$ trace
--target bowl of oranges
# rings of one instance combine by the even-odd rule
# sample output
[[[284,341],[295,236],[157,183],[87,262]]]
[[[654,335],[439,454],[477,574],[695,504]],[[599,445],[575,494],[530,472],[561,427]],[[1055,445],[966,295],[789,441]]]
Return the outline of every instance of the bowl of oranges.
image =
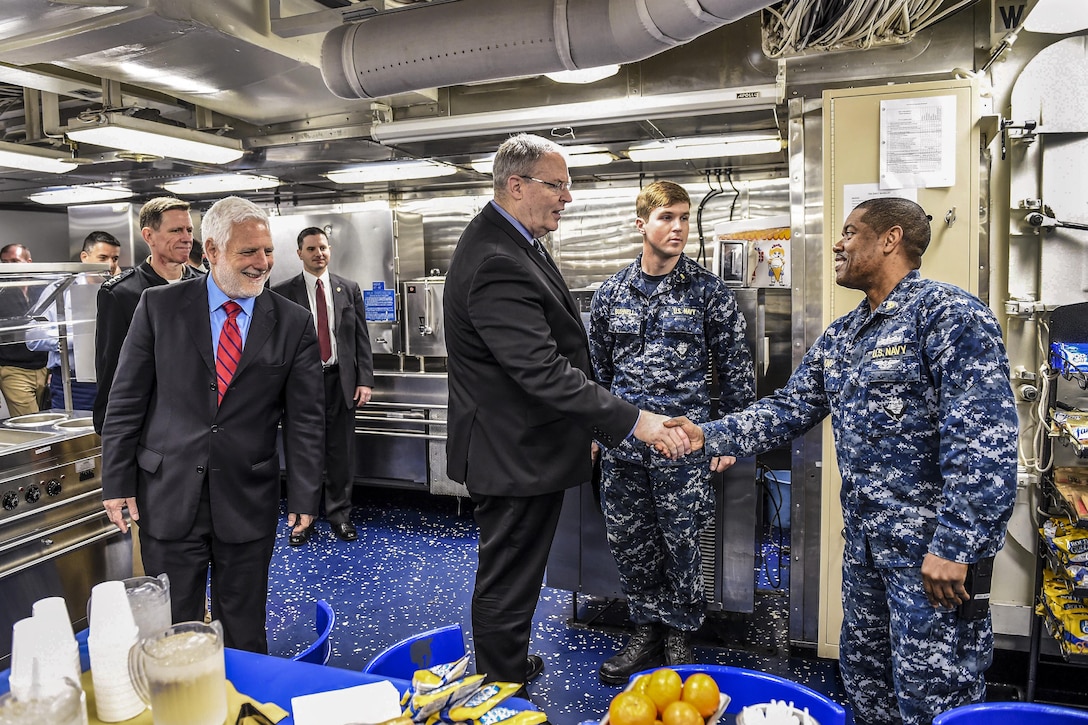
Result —
[[[676,671],[666,667],[639,676],[629,684],[627,688],[612,699],[607,714],[600,720],[600,725],[715,725],[731,699],[727,694],[721,693],[715,680],[708,674],[699,672],[691,673],[685,681]]]

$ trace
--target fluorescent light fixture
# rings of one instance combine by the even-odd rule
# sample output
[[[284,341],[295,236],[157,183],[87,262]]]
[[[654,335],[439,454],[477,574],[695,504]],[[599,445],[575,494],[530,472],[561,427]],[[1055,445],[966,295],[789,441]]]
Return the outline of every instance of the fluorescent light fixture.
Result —
[[[772,84],[733,89],[724,89],[646,96],[630,96],[612,100],[584,102],[498,111],[375,123],[371,130],[372,138],[381,143],[393,144],[497,134],[504,134],[570,125],[599,125],[629,121],[720,113],[742,110],[771,109],[781,100],[778,87]]]
[[[653,162],[716,157],[724,157],[775,153],[782,150],[783,141],[776,136],[764,136],[728,136],[677,138],[635,145],[628,149],[627,154],[632,161],[641,162]]]
[[[596,152],[592,153],[571,154],[567,156],[567,164],[569,168],[585,167],[606,165],[611,163],[617,158],[609,152]]]
[[[458,169],[448,164],[424,160],[409,160],[407,161],[377,162],[353,168],[330,172],[324,175],[330,180],[338,184],[372,183],[440,177],[457,173]]]
[[[185,178],[163,183],[165,189],[175,194],[183,195],[188,194],[193,195],[237,191],[253,191],[278,187],[281,180],[275,177],[241,173],[231,174],[205,175]]]
[[[111,201],[131,197],[134,193],[127,188],[116,186],[70,186],[66,187],[60,187],[29,195],[30,200],[42,204],[67,204],[71,205]]]
[[[180,159],[209,164],[225,164],[241,158],[244,152],[239,141],[206,133],[132,117],[119,113],[108,112],[99,114],[90,120],[76,119],[70,121],[65,132],[68,138],[79,142],[148,155]]]
[[[51,173],[65,173],[76,168],[77,164],[71,161],[71,156],[66,153],[37,148],[21,144],[0,141],[0,166],[4,167]]]
[[[564,147],[568,168],[584,167],[605,165],[614,162],[617,158],[601,146],[594,146],[584,145],[580,146]],[[470,161],[471,168],[481,174],[491,174],[493,170],[493,161],[495,154],[490,154],[484,157],[477,158]]]
[[[495,154],[489,154],[488,156],[470,160],[470,167],[475,171],[482,174],[490,175],[493,170],[493,163]]]
[[[606,65],[595,67],[550,73],[546,73],[545,76],[555,82],[566,84],[589,84],[612,76],[618,73],[620,65]]]

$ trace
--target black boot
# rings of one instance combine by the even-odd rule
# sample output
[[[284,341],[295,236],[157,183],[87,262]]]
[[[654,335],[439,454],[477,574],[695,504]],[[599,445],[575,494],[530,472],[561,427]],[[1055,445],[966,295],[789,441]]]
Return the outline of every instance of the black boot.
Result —
[[[599,677],[603,683],[611,685],[624,685],[631,675],[646,669],[659,666],[663,663],[664,653],[664,626],[658,623],[638,626],[624,647],[615,655],[604,662],[599,669]]]
[[[664,645],[665,665],[670,666],[685,664],[690,664],[694,662],[693,654],[691,650],[689,632],[674,629],[670,627],[667,632]]]

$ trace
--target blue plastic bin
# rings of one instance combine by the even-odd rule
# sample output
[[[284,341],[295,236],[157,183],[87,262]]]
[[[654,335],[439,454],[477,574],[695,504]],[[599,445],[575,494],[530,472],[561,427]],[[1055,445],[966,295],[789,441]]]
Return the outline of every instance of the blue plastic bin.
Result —
[[[765,518],[768,524],[775,525],[779,523],[775,518],[775,513],[777,508],[781,528],[789,530],[791,523],[791,496],[790,492],[791,470],[774,470],[766,472],[765,479],[767,486],[765,494]]]
[[[1085,725],[1088,721],[1088,711],[1039,703],[1007,702],[987,702],[958,707],[936,716],[933,721],[933,725]]]

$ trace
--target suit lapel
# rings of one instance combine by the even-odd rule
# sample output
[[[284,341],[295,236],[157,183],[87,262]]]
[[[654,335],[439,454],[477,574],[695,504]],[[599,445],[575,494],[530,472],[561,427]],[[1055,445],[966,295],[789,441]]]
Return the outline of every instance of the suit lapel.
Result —
[[[275,325],[275,314],[273,304],[267,293],[263,293],[256,298],[249,330],[243,348],[242,355],[235,373],[235,377],[239,376],[257,355],[268,340]]]
[[[330,273],[329,280],[332,289],[333,309],[334,314],[333,327],[333,334],[335,337],[341,328],[341,320],[344,308],[348,306],[348,302],[345,287],[341,279]]]
[[[208,297],[207,286],[203,284],[192,284],[189,292],[184,298],[178,310],[179,319],[184,320],[195,347],[204,361],[210,373],[214,376],[216,371],[215,364],[215,352],[213,348],[211,337],[210,311],[207,303]]]
[[[527,256],[532,264],[536,265],[544,274],[555,290],[561,294],[568,310],[576,318],[581,319],[579,309],[567,286],[554,262],[537,252],[532,243],[524,238],[520,231],[513,227],[508,220],[488,204],[483,209],[488,218],[507,234]]]

